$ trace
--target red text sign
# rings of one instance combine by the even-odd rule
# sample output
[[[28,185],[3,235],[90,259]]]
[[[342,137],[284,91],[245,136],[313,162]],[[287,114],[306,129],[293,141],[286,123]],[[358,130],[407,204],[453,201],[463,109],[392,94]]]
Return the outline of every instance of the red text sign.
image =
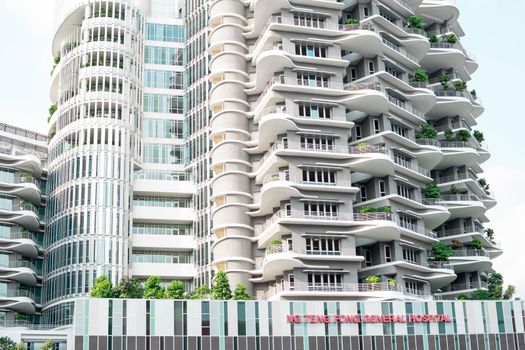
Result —
[[[442,314],[422,314],[400,315],[344,315],[340,314],[330,315],[318,315],[314,314],[294,315],[290,314],[286,316],[288,323],[406,323],[410,322],[419,323],[448,323],[452,322],[448,315]]]

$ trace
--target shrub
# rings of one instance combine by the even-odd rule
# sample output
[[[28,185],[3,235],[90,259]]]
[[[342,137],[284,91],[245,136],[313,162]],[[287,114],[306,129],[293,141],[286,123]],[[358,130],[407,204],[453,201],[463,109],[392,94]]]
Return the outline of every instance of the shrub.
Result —
[[[453,249],[460,249],[464,247],[463,243],[461,241],[457,240],[451,240]]]
[[[348,18],[345,23],[346,24],[351,25],[355,25],[360,23],[360,20],[358,19],[352,18]]]
[[[429,37],[429,42],[432,43],[436,43],[440,40],[439,39],[436,35],[432,34]]]
[[[178,280],[172,280],[166,289],[166,297],[169,299],[184,299],[184,295],[185,291],[183,282]]]
[[[416,134],[416,139],[436,139],[438,134],[435,128],[431,125],[427,123],[425,123],[420,126],[420,130]]]
[[[52,105],[51,105],[48,110],[49,114],[49,118],[56,112],[57,108],[57,104],[56,103]],[[49,121],[51,119],[48,119],[48,120]]]
[[[441,197],[441,191],[439,187],[433,182],[427,184],[425,189],[424,192],[425,198],[427,198],[436,199]]]
[[[454,82],[454,87],[457,92],[463,92],[467,90],[467,83],[464,81],[458,81]]]
[[[61,59],[61,52],[57,52],[57,53],[54,58],[54,64],[57,65],[60,63]]]
[[[449,82],[451,79],[449,75],[445,74],[444,74],[440,76],[440,82],[443,88],[446,90],[449,88]]]
[[[134,299],[143,298],[144,294],[144,289],[138,279],[133,277],[131,278],[125,277],[121,279],[119,284],[114,288],[113,297],[118,298],[129,298]]]
[[[492,240],[494,237],[494,230],[492,228],[489,228],[485,229],[485,232],[488,238]]]
[[[420,68],[419,68],[415,70],[414,77],[414,81],[421,82],[427,82],[429,79],[428,75],[426,71]]]
[[[243,284],[239,283],[238,283],[233,293],[233,299],[236,300],[251,300],[251,296],[249,294],[246,290],[246,288]]]
[[[388,278],[388,282],[387,280],[389,286],[396,286],[397,284],[397,283],[396,279],[391,279],[393,278],[389,279]]]
[[[452,43],[453,44],[457,43],[458,39],[456,35],[454,34],[448,34],[450,35],[446,35],[444,38],[448,43]]]
[[[272,246],[277,245],[282,245],[282,240],[276,239],[272,240],[271,240],[269,244],[270,245]]]
[[[451,141],[454,140],[454,134],[452,130],[450,129],[446,129],[444,133],[445,138],[447,141]]]
[[[483,248],[483,244],[481,240],[479,239],[473,239],[470,243],[470,245],[473,249],[480,250]]]
[[[459,189],[454,185],[451,185],[450,190],[449,190],[451,194],[457,194],[459,193]]]
[[[16,345],[16,343],[10,338],[6,336],[2,337],[0,337],[0,349],[11,350],[12,348],[13,350]]]
[[[392,211],[391,207],[376,207],[368,206],[364,206],[359,209],[360,211],[360,213],[386,213],[391,214],[392,212]]]
[[[374,275],[372,276],[368,276],[364,279],[365,283],[374,284],[379,283],[383,280],[382,279],[380,276]]]
[[[165,297],[165,291],[163,287],[161,285],[161,280],[159,276],[149,276],[144,285],[144,296],[142,296],[146,299],[164,299]]]
[[[412,16],[408,18],[408,23],[407,27],[410,28],[423,29],[423,25],[421,17],[417,16]]]
[[[438,243],[433,246],[431,260],[436,261],[448,261],[448,258],[453,255],[453,250],[451,247],[444,243],[440,242],[441,243]]]
[[[470,93],[474,100],[477,100],[478,96],[477,98],[477,93],[475,89],[474,89],[470,91]]]
[[[190,294],[189,299],[201,300],[204,299],[210,299],[210,294],[211,292],[208,286],[206,285],[202,285],[197,288]]]
[[[213,284],[211,290],[211,295],[214,300],[230,300],[232,297],[232,292],[229,283],[228,277],[224,271],[218,271],[214,278]]]
[[[469,140],[471,136],[470,132],[466,130],[460,130],[456,133],[455,138],[457,141],[461,141],[465,142]]]
[[[40,349],[41,350],[54,350],[54,342],[51,340],[47,340],[42,346]]]
[[[102,275],[96,278],[94,286],[92,287],[90,295],[95,298],[109,298],[113,297],[113,287],[111,282],[107,276],[106,275]]]
[[[484,134],[481,132],[477,130],[474,130],[473,133],[474,138],[479,142],[483,142],[485,140],[484,138]]]

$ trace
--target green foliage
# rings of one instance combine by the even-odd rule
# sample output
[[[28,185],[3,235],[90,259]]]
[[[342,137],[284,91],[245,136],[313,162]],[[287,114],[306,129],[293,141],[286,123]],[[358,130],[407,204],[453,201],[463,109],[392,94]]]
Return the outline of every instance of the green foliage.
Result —
[[[503,295],[503,299],[506,300],[511,300],[516,291],[516,289],[513,285],[509,285]]]
[[[421,17],[417,16],[412,16],[408,18],[408,23],[407,27],[410,28],[423,29],[423,25]]]
[[[434,245],[432,250],[431,259],[433,261],[448,261],[448,258],[453,255],[453,249],[445,243],[439,242]]]
[[[23,342],[20,342],[16,345],[15,350],[27,350],[27,349],[25,345]]]
[[[392,211],[391,207],[376,207],[368,206],[364,206],[359,209],[361,214],[368,213],[384,213],[391,214],[392,212]]]
[[[60,63],[61,59],[61,52],[57,52],[57,53],[54,58],[54,64],[57,65]]]
[[[440,76],[440,82],[443,88],[443,89],[447,90],[449,87],[449,83],[451,79],[449,75],[445,74],[444,74]]]
[[[465,295],[462,294],[458,296],[457,299],[458,300],[468,300],[468,297]]]
[[[206,299],[210,299],[210,296],[211,292],[208,286],[206,285],[201,285],[193,291],[189,297],[189,299],[200,300]]]
[[[465,142],[469,140],[471,136],[470,132],[466,130],[462,129],[464,130],[460,130],[456,133],[455,138],[457,141],[461,141]]]
[[[485,232],[488,238],[492,240],[493,238],[494,240],[494,230],[492,228],[488,228],[484,230],[486,231]]]
[[[393,278],[389,279],[388,278],[388,282],[387,280],[389,286],[396,286],[397,284],[397,283],[396,279],[391,279]]]
[[[473,133],[474,138],[479,142],[483,142],[485,140],[484,138],[484,134],[481,132],[477,130],[474,130]]]
[[[351,25],[355,25],[360,23],[360,20],[358,19],[352,18],[348,18],[345,23],[346,24]]]
[[[429,77],[426,71],[420,68],[419,68],[415,70],[414,75],[414,81],[419,82],[427,82],[429,79]]]
[[[477,93],[475,89],[474,89],[470,91],[470,93],[474,100],[477,100],[478,96],[477,98]]]
[[[90,295],[95,298],[109,298],[113,297],[113,287],[111,282],[107,276],[106,275],[102,275],[96,278],[94,286],[92,287]]]
[[[503,295],[503,281],[504,283],[503,277],[500,273],[494,272],[489,276],[488,283],[488,289],[493,298],[497,299],[501,299]]]
[[[26,321],[28,318],[26,314],[18,313],[17,312],[15,319],[15,320],[20,321]]]
[[[441,197],[441,191],[439,187],[433,182],[427,184],[425,189],[424,192],[425,198],[427,198],[436,199]]]
[[[371,275],[373,276],[368,276],[364,279],[365,283],[374,284],[382,282],[382,278],[381,277],[376,275]]]
[[[5,350],[14,350],[16,345],[16,344],[11,338],[7,337],[0,337],[0,349]]]
[[[41,350],[53,350],[54,348],[54,342],[51,340],[47,340],[42,346],[40,349]]]
[[[51,105],[48,110],[49,114],[49,118],[51,118],[51,117],[57,110],[57,105],[56,103],[52,105]],[[48,123],[49,121],[51,119],[48,119]]]
[[[166,289],[166,297],[169,299],[184,299],[184,295],[185,291],[183,282],[178,280],[172,280]]]
[[[440,40],[439,39],[436,35],[432,34],[429,37],[429,42],[432,43],[436,43]]]
[[[425,123],[420,126],[420,130],[416,134],[416,139],[436,139],[438,133],[435,128],[431,125],[427,123]]]
[[[269,244],[269,245],[273,246],[274,245],[282,245],[282,240],[276,239],[272,240],[271,240]]]
[[[452,248],[455,249],[460,249],[464,247],[463,243],[461,241],[457,240],[453,240],[451,241],[452,245]]]
[[[143,298],[144,294],[144,289],[141,284],[139,280],[133,277],[132,278],[124,277],[120,282],[115,288],[113,293],[113,297],[118,298],[127,298],[134,299]]]
[[[479,289],[475,291],[468,297],[467,296],[465,300],[491,300],[494,298],[493,297],[489,291]]]
[[[164,299],[165,297],[165,291],[163,287],[161,285],[161,280],[159,276],[149,276],[144,285],[144,293],[143,297],[146,299]]]
[[[457,43],[458,39],[456,35],[454,34],[449,34],[442,38],[445,40],[449,43],[453,44]]]
[[[467,83],[464,81],[455,81],[454,83],[454,87],[457,92],[463,92],[467,90]]]
[[[451,185],[449,192],[450,190],[450,194],[457,194],[459,193],[459,189],[454,185]]]
[[[470,243],[470,247],[472,247],[474,249],[481,250],[483,247],[483,242],[479,239],[473,239]]]
[[[233,299],[236,300],[250,300],[252,299],[248,292],[247,292],[246,288],[243,284],[239,283],[238,283],[233,293]]]
[[[224,271],[218,271],[214,278],[213,284],[211,290],[211,295],[214,300],[230,300],[232,297],[232,292],[229,283],[228,277]]]
[[[446,129],[444,133],[445,138],[447,141],[451,141],[454,140],[454,136],[455,138],[453,131],[450,129]]]

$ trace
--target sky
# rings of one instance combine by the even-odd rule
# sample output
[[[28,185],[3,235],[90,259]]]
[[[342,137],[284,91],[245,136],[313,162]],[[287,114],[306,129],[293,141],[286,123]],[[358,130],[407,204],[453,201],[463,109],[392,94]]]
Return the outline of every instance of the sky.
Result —
[[[525,184],[520,184],[525,178],[525,146],[520,142],[525,140],[525,109],[520,109],[525,79],[525,47],[521,42],[523,30],[522,23],[525,10],[525,0],[457,0],[461,13],[460,22],[467,35],[460,40],[468,51],[474,54],[480,67],[469,84],[469,89],[475,88],[487,111],[478,120],[479,124],[476,128],[484,133],[492,158],[482,165],[485,170],[483,175],[496,195],[499,204],[487,214],[491,222],[486,226],[495,229],[495,239],[500,240],[505,253],[494,261],[494,269],[502,273],[506,284],[516,285],[520,298],[525,299]],[[53,37],[54,0],[0,0],[0,41],[2,45],[0,56],[0,121],[40,132],[47,133],[50,74],[52,66],[51,42]],[[504,13],[504,19],[499,18]]]

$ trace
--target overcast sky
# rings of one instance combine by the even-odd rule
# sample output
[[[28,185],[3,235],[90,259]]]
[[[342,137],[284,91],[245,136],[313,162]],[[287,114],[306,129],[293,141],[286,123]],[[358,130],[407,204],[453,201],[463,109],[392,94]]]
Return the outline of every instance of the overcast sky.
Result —
[[[468,87],[476,89],[487,110],[481,117],[477,128],[484,132],[492,157],[483,166],[487,171],[484,175],[496,195],[499,204],[487,214],[492,222],[486,226],[494,228],[496,240],[501,240],[505,253],[494,261],[494,268],[503,274],[506,282],[517,286],[519,295],[525,299],[525,182],[525,143],[525,109],[521,109],[521,103],[525,99],[523,85],[525,81],[525,48],[521,41],[523,30],[523,14],[525,10],[525,0],[458,0],[461,13],[461,23],[467,35],[462,41],[469,52],[473,53],[481,66]],[[0,121],[46,133],[49,104],[48,91],[52,65],[51,44],[53,33],[53,0],[0,0],[0,40],[2,47],[0,58]],[[505,14],[503,21],[500,14]]]

